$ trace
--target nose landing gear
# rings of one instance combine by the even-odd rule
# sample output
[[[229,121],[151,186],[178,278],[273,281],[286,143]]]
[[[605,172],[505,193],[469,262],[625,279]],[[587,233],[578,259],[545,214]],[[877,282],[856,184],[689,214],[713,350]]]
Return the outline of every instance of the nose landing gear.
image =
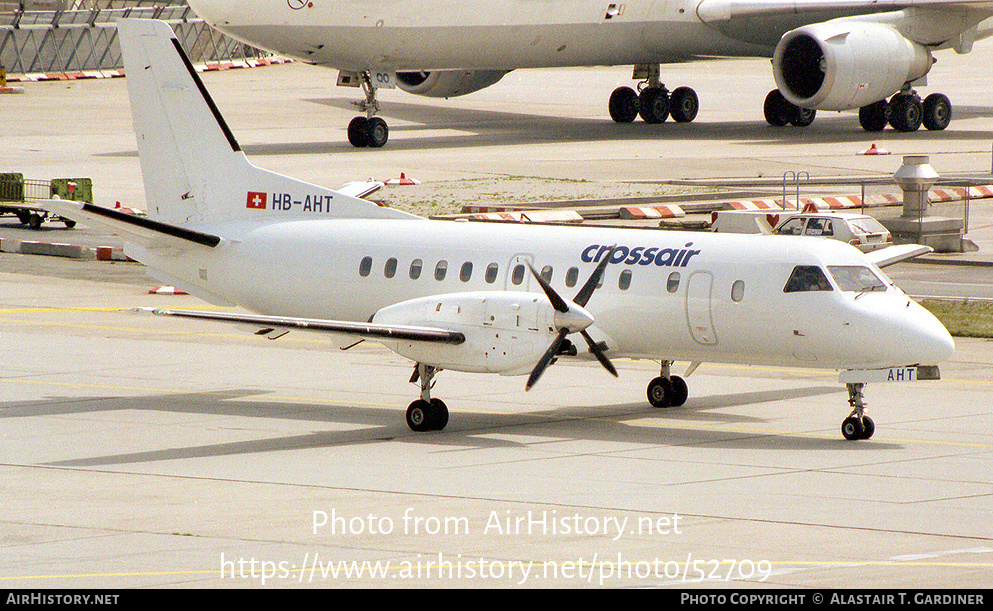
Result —
[[[858,440],[871,438],[875,429],[873,420],[868,416],[864,414],[865,406],[863,399],[864,383],[847,383],[849,398],[849,403],[853,409],[852,413],[843,421],[841,428],[843,436],[848,440]]]

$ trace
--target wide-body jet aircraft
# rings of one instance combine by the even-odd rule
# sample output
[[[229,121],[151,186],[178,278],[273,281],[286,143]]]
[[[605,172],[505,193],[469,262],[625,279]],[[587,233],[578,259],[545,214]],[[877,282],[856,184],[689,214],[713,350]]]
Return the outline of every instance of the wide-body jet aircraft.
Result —
[[[338,84],[364,88],[364,100],[358,103],[365,113],[351,121],[347,135],[354,146],[384,146],[390,129],[377,112],[377,88],[398,88],[413,94],[449,98],[491,86],[513,69],[573,66],[633,65],[638,88],[618,87],[608,101],[609,115],[617,122],[631,122],[639,116],[648,123],[693,121],[700,105],[695,91],[685,85],[668,90],[661,78],[661,64],[719,57],[771,57],[776,86],[765,99],[764,114],[769,124],[805,126],[813,122],[817,110],[838,111],[858,108],[862,128],[877,132],[889,125],[898,130],[945,129],[952,118],[952,104],[944,94],[932,93],[922,100],[913,87],[924,84],[935,60],[932,53],[945,48],[967,54],[975,41],[993,34],[993,0],[623,0],[462,0],[455,2],[411,0],[189,0],[195,11],[214,27],[243,42],[308,62],[340,70]]]
[[[621,357],[658,360],[661,374],[648,385],[648,400],[656,407],[681,406],[688,398],[687,383],[671,371],[674,360],[690,362],[689,373],[702,361],[841,369],[852,409],[841,430],[847,439],[871,437],[875,425],[864,412],[863,389],[866,382],[937,378],[937,364],[953,354],[954,342],[939,321],[891,283],[877,266],[901,260],[920,249],[895,246],[865,254],[845,243],[823,238],[429,220],[257,168],[249,162],[166,23],[147,20],[123,20],[119,27],[148,209],[147,219],[84,203],[50,199],[44,205],[57,214],[118,233],[126,239],[125,253],[146,265],[152,277],[219,305],[239,305],[251,311],[155,310],[159,314],[253,325],[261,336],[275,338],[293,330],[328,334],[343,348],[364,340],[377,341],[412,361],[421,396],[406,409],[407,424],[415,431],[440,430],[450,418],[445,403],[431,394],[436,374],[443,370],[529,376],[525,388],[533,386],[549,365],[559,358],[595,359],[616,376],[613,360]]]

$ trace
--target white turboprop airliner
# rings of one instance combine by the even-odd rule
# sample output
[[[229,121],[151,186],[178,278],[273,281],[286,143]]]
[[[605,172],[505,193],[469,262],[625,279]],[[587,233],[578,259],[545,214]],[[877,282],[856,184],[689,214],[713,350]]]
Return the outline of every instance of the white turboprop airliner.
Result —
[[[669,372],[674,361],[717,362],[841,369],[852,409],[841,430],[847,439],[869,438],[875,427],[862,408],[865,382],[937,378],[937,364],[954,353],[953,341],[940,322],[891,283],[877,266],[905,259],[914,248],[892,247],[866,254],[845,243],[821,238],[427,220],[251,166],[165,22],[125,19],[119,27],[149,214],[147,219],[88,204],[52,199],[45,205],[62,216],[114,231],[126,239],[125,253],[146,265],[151,276],[218,305],[239,305],[259,314],[166,310],[155,313],[255,325],[260,335],[275,337],[294,329],[330,334],[343,347],[365,339],[377,341],[416,363],[412,382],[420,382],[421,394],[406,411],[412,430],[439,430],[449,421],[445,403],[431,396],[434,375],[442,369],[529,376],[528,389],[555,359],[566,356],[595,359],[616,376],[610,359],[624,357],[661,361],[661,374],[648,385],[648,398],[654,407],[681,406],[688,396],[685,380]]]
[[[561,0],[461,0],[457,2],[403,0],[189,0],[195,11],[213,26],[244,42],[311,63],[340,69],[338,84],[364,88],[363,115],[349,124],[349,140],[356,146],[383,146],[388,138],[388,125],[377,116],[377,88],[398,88],[414,94],[445,98],[466,94],[492,85],[513,69],[570,66],[633,65],[639,88],[620,87],[611,94],[607,109],[616,122],[630,122],[640,115],[648,123],[693,121],[699,105],[696,93],[684,85],[669,91],[662,82],[660,65],[722,56],[771,57],[776,87],[765,99],[764,112],[769,124],[805,126],[814,121],[816,110],[838,111],[859,108],[860,123],[866,131],[881,131],[888,123],[898,130],[945,129],[953,111],[948,97],[935,92],[922,101],[912,87],[922,85],[935,60],[932,51],[950,48],[962,54],[970,51],[974,41],[993,34],[993,0]]]

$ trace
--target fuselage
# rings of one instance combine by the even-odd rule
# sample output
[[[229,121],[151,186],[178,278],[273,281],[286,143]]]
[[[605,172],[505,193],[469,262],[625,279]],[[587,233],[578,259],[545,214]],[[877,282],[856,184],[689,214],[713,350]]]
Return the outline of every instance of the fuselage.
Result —
[[[514,292],[543,297],[526,264],[542,274],[561,295],[571,299],[612,245],[617,245],[601,284],[586,307],[596,320],[590,334],[609,345],[610,355],[658,359],[788,365],[843,369],[865,369],[939,362],[952,354],[953,342],[939,321],[899,290],[855,248],[834,240],[801,237],[415,220],[304,220],[261,223],[242,221],[204,228],[229,237],[231,241],[210,254],[176,258],[152,256],[145,262],[260,314],[367,322],[382,308],[417,298],[471,292]],[[820,269],[829,285],[807,289],[787,288],[799,267]],[[877,286],[858,289],[842,281],[852,269],[869,271]]]

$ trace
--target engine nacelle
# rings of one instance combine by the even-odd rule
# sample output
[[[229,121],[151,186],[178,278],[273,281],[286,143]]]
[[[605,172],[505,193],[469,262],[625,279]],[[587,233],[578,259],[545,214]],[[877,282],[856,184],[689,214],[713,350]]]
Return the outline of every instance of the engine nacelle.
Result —
[[[554,309],[545,295],[536,293],[494,291],[438,295],[410,300],[381,309],[372,317],[374,323],[437,327],[461,332],[467,340],[459,345],[401,341],[395,343],[383,342],[397,353],[414,361],[452,370],[482,373],[499,373],[505,375],[518,375],[530,372],[557,334],[554,324]]]
[[[469,94],[492,85],[499,81],[508,72],[501,70],[452,70],[448,71],[414,72],[397,72],[397,86],[404,91],[412,94],[430,97],[450,98]]]
[[[927,48],[906,38],[890,25],[852,20],[836,20],[803,27],[786,33],[775,49],[773,64],[775,80],[780,91],[786,99],[800,107],[829,110],[844,110],[861,107],[885,98],[898,91],[907,83],[923,77],[931,68],[933,60]]]

